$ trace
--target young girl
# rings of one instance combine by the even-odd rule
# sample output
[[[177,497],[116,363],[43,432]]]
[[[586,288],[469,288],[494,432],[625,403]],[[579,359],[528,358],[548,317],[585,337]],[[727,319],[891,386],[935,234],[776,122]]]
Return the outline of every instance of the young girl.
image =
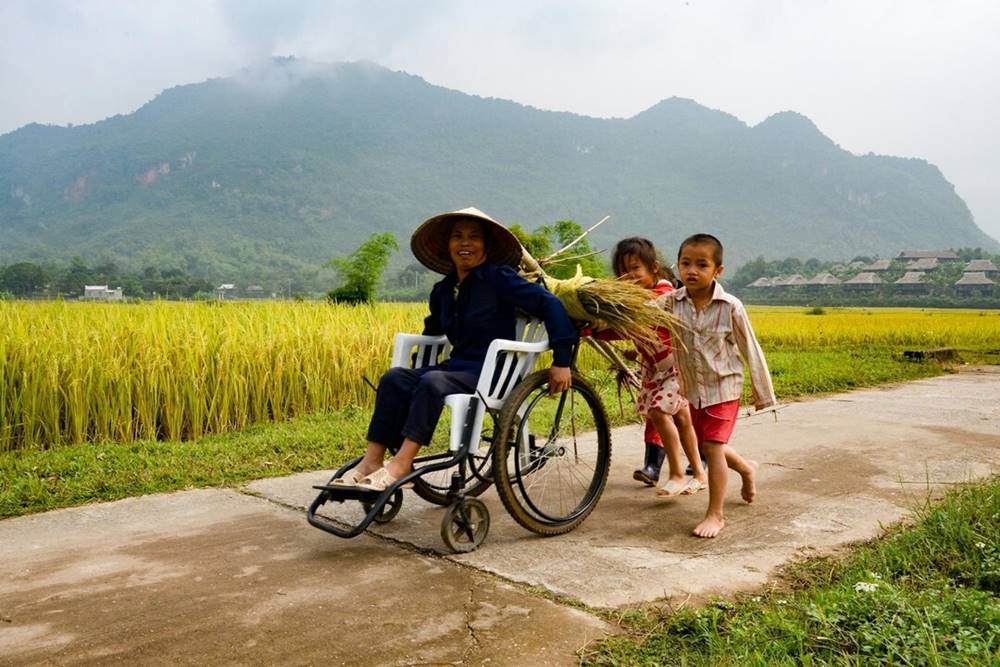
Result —
[[[694,493],[707,487],[707,475],[698,452],[697,442],[686,399],[681,395],[679,375],[674,363],[669,330],[661,329],[657,331],[660,343],[656,348],[641,351],[643,366],[641,390],[637,402],[637,411],[646,418],[646,454],[644,467],[633,474],[634,478],[651,485],[657,483],[665,453],[669,469],[669,477],[657,493],[663,497]],[[672,273],[658,261],[656,249],[650,240],[639,237],[632,237],[620,241],[616,246],[613,257],[613,268],[619,277],[629,279],[659,295],[673,290]],[[689,480],[685,478],[680,456],[682,444],[693,474]],[[661,443],[651,436],[650,424],[660,436]],[[634,351],[625,355],[634,360],[637,356]]]

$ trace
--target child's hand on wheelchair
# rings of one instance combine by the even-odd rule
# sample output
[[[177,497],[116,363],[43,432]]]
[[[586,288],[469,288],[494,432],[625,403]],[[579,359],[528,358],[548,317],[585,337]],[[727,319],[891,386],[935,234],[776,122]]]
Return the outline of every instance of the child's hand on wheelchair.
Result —
[[[561,393],[569,389],[572,383],[572,377],[570,368],[566,367],[560,367],[552,366],[549,370],[549,391],[550,395]]]

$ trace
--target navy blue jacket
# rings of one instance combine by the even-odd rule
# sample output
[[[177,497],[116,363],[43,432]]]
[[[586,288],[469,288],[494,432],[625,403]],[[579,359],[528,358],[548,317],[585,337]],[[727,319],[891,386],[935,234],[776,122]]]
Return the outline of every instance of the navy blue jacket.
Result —
[[[430,314],[425,318],[424,335],[446,335],[453,347],[447,367],[450,371],[480,372],[490,343],[495,339],[514,339],[516,310],[521,310],[544,321],[553,353],[553,366],[569,367],[571,361],[572,347],[577,340],[576,330],[560,301],[541,285],[530,283],[506,266],[497,266],[487,261],[472,270],[460,284],[454,271],[434,285],[429,300]],[[454,289],[459,284],[457,299]]]

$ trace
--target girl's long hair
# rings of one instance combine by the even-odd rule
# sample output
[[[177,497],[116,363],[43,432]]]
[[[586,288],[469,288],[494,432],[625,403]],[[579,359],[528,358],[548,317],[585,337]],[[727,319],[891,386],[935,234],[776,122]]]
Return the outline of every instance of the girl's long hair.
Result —
[[[651,241],[643,237],[629,237],[618,242],[615,248],[612,259],[612,266],[617,277],[629,273],[625,265],[628,256],[634,256],[658,279],[665,279],[674,285],[676,280],[673,273],[660,255]]]

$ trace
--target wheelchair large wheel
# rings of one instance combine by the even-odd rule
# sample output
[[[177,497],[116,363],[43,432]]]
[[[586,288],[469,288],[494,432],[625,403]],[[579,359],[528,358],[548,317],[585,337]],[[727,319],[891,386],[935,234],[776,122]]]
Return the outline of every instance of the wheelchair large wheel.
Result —
[[[596,505],[604,489],[610,466],[610,436],[607,417],[596,390],[578,373],[573,373],[572,386],[567,392],[550,397],[548,393],[548,371],[538,371],[525,378],[506,399],[499,416],[493,460],[493,475],[499,496],[510,515],[522,526],[540,535],[555,535],[569,532],[583,522]]]
[[[496,431],[496,417],[488,411],[489,419],[484,419],[481,438],[478,446],[474,445],[466,460],[466,483],[463,494],[468,497],[477,497],[488,489],[493,482],[492,473],[493,435]],[[413,480],[413,490],[421,498],[431,503],[442,506],[449,506],[453,501],[448,495],[450,489],[452,473],[458,468],[454,467],[439,471],[429,472]],[[419,461],[414,463],[419,468]]]

